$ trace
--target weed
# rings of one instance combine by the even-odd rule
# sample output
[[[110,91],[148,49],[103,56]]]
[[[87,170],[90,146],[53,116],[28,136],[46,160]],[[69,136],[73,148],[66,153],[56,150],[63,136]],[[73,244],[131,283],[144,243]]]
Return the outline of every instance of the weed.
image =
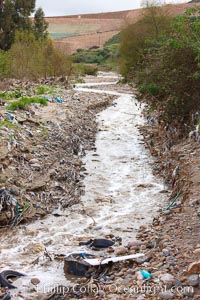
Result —
[[[18,129],[18,125],[14,124],[9,121],[0,121],[0,128],[4,126],[8,128],[10,128],[16,130]]]
[[[8,106],[8,109],[13,111],[18,109],[23,110],[28,106],[33,103],[38,103],[44,106],[47,106],[48,104],[46,99],[37,97],[33,97],[27,98],[28,97],[24,97],[20,98],[20,100],[13,102]]]
[[[47,86],[41,85],[42,86],[38,86],[35,91],[35,94],[39,95],[50,94],[55,94],[55,90],[54,89]]]

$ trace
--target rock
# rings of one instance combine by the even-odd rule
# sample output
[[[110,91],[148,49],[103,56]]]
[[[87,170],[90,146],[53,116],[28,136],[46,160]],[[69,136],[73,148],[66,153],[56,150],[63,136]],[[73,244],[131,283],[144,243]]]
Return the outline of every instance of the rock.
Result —
[[[104,292],[106,291],[100,290],[98,291],[98,295],[104,297],[106,293]]]
[[[10,191],[13,195],[18,196],[20,195],[19,189],[14,185],[10,188]]]
[[[117,255],[123,255],[127,253],[127,248],[123,247],[125,246],[119,246],[121,247],[117,247],[114,252],[116,256]]]
[[[165,256],[165,257],[170,255],[170,250],[168,249],[163,249],[162,252],[163,256]]]
[[[167,273],[163,275],[160,277],[160,280],[165,284],[167,284],[174,281],[174,276],[170,275],[172,274]]]
[[[145,256],[141,256],[143,257],[140,257],[136,259],[135,260],[138,265],[139,263],[139,265],[144,263],[148,261],[149,259],[149,258]]]
[[[40,181],[37,181],[33,183],[33,184],[28,187],[27,188],[28,191],[35,191],[44,190],[46,187],[47,180],[46,182],[45,178],[40,178]]]
[[[195,287],[199,285],[200,281],[200,278],[198,274],[194,274],[196,275],[190,275],[187,280],[187,284],[190,286],[191,286]]]
[[[35,164],[39,164],[40,163],[38,159],[34,158],[32,159],[30,159],[29,162],[31,165]]]
[[[200,254],[200,248],[198,248],[194,250],[193,253],[196,254]]]
[[[196,261],[190,264],[188,268],[188,274],[200,274],[200,260],[198,261]]]
[[[167,291],[159,293],[160,300],[161,299],[173,299],[174,297],[173,293],[170,291]]]
[[[34,170],[39,171],[41,170],[41,165],[39,164],[32,164],[31,166]]]
[[[140,246],[145,244],[145,242],[138,240],[134,240],[130,242],[129,242],[127,246],[129,248],[137,246]]]
[[[40,282],[41,281],[37,278],[33,278],[32,277],[31,282],[33,285],[38,285]]]

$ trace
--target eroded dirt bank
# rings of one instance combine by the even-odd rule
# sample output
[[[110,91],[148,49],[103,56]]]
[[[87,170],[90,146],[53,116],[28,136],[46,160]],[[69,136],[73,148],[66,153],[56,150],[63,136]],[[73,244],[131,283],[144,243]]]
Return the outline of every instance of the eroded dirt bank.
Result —
[[[82,183],[83,175],[80,177],[80,171],[82,167],[81,159],[84,155],[86,151],[93,148],[97,129],[95,116],[100,111],[112,103],[115,96],[104,94],[100,96],[83,92],[80,97],[79,93],[73,90],[66,89],[61,85],[57,85],[54,89],[57,97],[59,97],[63,100],[62,104],[55,101],[49,102],[47,107],[42,107],[37,104],[34,104],[24,111],[13,112],[19,123],[11,127],[3,126],[0,127],[1,138],[0,151],[0,188],[6,187],[11,190],[11,195],[18,201],[20,209],[17,219],[8,212],[1,212],[0,219],[0,225],[9,227],[20,223],[25,222],[44,216],[49,213],[58,206],[67,207],[79,202],[80,196],[83,191]],[[1,116],[5,117],[7,111],[6,106],[0,106],[0,112]]]

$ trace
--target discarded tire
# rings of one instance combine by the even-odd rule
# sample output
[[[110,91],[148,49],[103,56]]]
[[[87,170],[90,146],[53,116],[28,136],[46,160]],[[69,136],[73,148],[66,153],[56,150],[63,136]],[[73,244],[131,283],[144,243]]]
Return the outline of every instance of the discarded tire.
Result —
[[[25,275],[16,271],[9,270],[5,270],[0,273],[0,286],[9,288],[10,289],[15,289],[16,287],[9,282],[9,279],[12,278],[22,277],[25,276]]]

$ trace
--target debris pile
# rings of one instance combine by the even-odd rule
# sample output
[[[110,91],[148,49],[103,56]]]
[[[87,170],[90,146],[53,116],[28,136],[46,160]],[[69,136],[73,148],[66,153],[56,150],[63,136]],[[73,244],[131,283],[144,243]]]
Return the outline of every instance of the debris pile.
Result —
[[[95,135],[97,129],[95,118],[96,113],[101,110],[107,105],[111,104],[114,98],[112,95],[98,95],[82,93],[80,98],[78,93],[72,90],[64,90],[61,85],[54,87],[54,91],[57,95],[53,97],[56,101],[50,101],[47,107],[42,107],[36,103],[32,104],[23,111],[7,112],[6,106],[0,107],[0,115],[9,117],[11,125],[0,121],[0,132],[1,136],[0,155],[0,188],[6,187],[7,191],[14,190],[14,194],[16,201],[9,206],[7,201],[2,200],[2,208],[0,212],[0,227],[11,224],[17,224],[22,221],[28,221],[45,215],[60,206],[65,208],[79,202],[80,196],[84,191],[82,184],[83,175],[79,172],[85,168],[82,165],[81,158],[87,150],[94,148]],[[32,91],[37,88],[37,84],[14,82],[13,89],[24,87],[24,90],[20,90],[20,95],[27,93],[32,95]],[[19,216],[16,217],[16,212],[19,208]],[[16,120],[15,124],[12,119]]]

